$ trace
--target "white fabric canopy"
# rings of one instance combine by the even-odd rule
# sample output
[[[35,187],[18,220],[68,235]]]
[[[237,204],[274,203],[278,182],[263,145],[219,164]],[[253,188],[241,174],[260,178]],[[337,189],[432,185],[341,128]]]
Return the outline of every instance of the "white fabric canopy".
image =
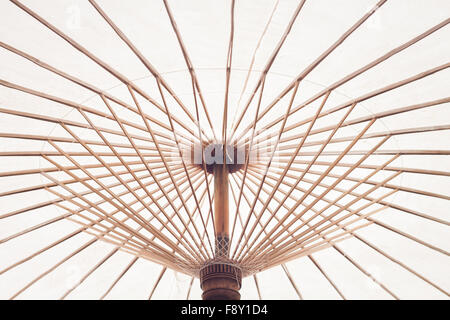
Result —
[[[445,0],[344,0],[261,0],[211,1],[26,0],[0,2],[0,298],[36,299],[201,299],[197,270],[211,252],[214,232],[210,216],[209,174],[180,158],[179,151],[199,142],[237,141],[260,153],[230,177],[231,254],[246,272],[241,291],[242,299],[436,299],[449,299],[450,125],[450,2]]]

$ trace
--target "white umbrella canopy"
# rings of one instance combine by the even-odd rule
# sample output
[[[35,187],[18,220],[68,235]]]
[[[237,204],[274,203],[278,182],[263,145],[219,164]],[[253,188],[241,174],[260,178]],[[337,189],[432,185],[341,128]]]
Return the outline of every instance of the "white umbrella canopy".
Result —
[[[244,160],[237,172],[229,173],[229,260],[244,271],[241,293],[243,299],[449,299],[450,286],[449,177],[450,105],[450,3],[444,0],[332,1],[323,0],[205,1],[158,0],[150,1],[17,0],[0,2],[0,299],[201,299],[198,270],[214,256],[214,176],[187,156],[201,140],[204,148],[212,143],[245,146]]]

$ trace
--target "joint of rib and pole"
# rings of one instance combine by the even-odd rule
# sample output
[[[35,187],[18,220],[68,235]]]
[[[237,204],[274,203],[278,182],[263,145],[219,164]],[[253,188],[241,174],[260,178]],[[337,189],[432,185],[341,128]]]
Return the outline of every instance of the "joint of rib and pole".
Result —
[[[214,207],[213,207],[215,235],[215,252],[214,259],[207,261],[200,271],[200,281],[203,292],[202,297],[205,300],[239,300],[242,280],[242,272],[240,268],[229,259],[230,252],[229,244],[230,240],[229,201],[229,174],[241,170],[245,165],[247,153],[244,147],[220,144],[212,144],[205,146],[194,146],[191,156],[193,163],[214,176]]]
[[[243,146],[233,145],[227,144],[224,148],[224,144],[218,143],[214,143],[206,145],[194,144],[191,150],[190,159],[190,163],[203,170],[205,167],[208,174],[215,174],[214,170],[218,167],[223,167],[224,164],[228,173],[234,173],[244,168],[247,154],[247,148]]]

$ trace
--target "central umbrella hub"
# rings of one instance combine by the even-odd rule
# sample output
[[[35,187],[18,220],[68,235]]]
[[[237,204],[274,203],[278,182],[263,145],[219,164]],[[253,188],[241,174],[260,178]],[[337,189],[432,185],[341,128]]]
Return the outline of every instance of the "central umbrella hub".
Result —
[[[213,174],[215,166],[221,166],[225,164],[227,168],[228,173],[233,173],[238,171],[244,167],[246,159],[246,148],[233,145],[226,145],[219,143],[215,144],[210,144],[203,148],[198,145],[194,147],[192,156],[193,160],[193,164],[197,165],[203,169],[205,163],[207,172]]]

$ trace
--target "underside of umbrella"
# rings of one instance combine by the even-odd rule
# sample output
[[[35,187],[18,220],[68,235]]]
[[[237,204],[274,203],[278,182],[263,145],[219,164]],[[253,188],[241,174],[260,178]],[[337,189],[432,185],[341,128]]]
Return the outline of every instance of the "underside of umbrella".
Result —
[[[321,0],[205,1],[10,0],[0,3],[0,292],[0,298],[95,299],[113,298],[184,299],[274,299],[449,298],[450,126],[450,3],[445,0],[353,0],[339,1]]]

